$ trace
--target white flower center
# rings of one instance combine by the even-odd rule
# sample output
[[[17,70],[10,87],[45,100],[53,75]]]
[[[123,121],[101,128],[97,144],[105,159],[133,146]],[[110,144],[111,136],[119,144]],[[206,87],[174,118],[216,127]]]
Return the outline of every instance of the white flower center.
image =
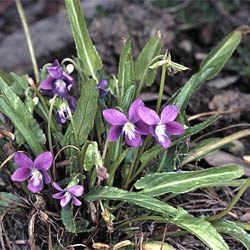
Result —
[[[155,129],[155,133],[157,137],[160,142],[164,142],[165,129],[165,125],[161,124],[158,124]]]
[[[56,80],[55,82],[56,90],[57,88],[59,92],[64,92],[66,88],[66,84],[63,80],[59,79],[60,80]]]
[[[72,196],[70,192],[65,192],[65,196],[64,194],[65,199],[65,203],[67,203],[71,200]]]
[[[41,172],[35,168],[34,167],[31,171],[32,175],[32,178],[30,179],[34,179],[33,185],[35,186],[39,186],[41,182],[43,177]]]
[[[123,126],[123,130],[126,135],[127,135],[130,140],[136,139],[135,138],[135,131],[136,133],[135,125],[132,123],[128,122]]]

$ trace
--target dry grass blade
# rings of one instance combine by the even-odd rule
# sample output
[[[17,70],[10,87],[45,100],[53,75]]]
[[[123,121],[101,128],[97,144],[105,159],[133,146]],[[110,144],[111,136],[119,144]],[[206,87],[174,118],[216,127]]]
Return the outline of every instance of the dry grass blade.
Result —
[[[35,238],[34,233],[34,227],[37,214],[35,211],[36,210],[31,211],[33,212],[33,214],[30,220],[28,228],[28,232],[29,238],[28,242],[31,250],[36,250]]]

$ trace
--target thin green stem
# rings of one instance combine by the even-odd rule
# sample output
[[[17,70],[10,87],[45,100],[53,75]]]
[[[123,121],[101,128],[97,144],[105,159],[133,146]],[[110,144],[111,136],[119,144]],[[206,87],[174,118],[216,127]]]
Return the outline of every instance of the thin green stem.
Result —
[[[225,215],[231,211],[234,206],[238,201],[247,188],[249,187],[250,183],[250,178],[248,178],[244,185],[243,185],[239,191],[233,199],[229,205],[225,210],[218,214],[217,215],[206,218],[206,220],[210,221],[214,221],[220,219],[225,216]]]
[[[38,67],[35,54],[34,48],[33,46],[31,37],[28,25],[27,20],[25,16],[24,10],[23,8],[20,0],[15,0],[17,9],[23,26],[29,50],[33,67],[35,77],[37,85],[39,82],[39,74]]]
[[[163,65],[162,69],[161,78],[160,87],[158,99],[156,108],[156,112],[159,113],[160,108],[163,94],[165,82],[167,67],[166,63],[165,65]]]
[[[51,100],[49,112],[48,119],[48,140],[50,152],[53,154],[52,136],[51,135],[51,121],[53,109],[54,104],[56,99],[58,95],[56,94]]]
[[[80,146],[78,138],[77,132],[74,121],[71,111],[69,107],[68,102],[66,106],[67,107],[68,115],[69,113],[70,121],[72,126],[73,132],[74,135],[77,148],[81,147]]]
[[[132,182],[130,181],[134,166],[138,155],[139,149],[140,148],[136,148],[136,150],[133,157],[129,170],[128,175],[127,175],[125,184],[123,188],[124,189],[126,190],[128,187],[128,185]]]
[[[140,94],[142,88],[147,75],[149,66],[155,62],[159,59],[162,59],[163,57],[163,55],[159,55],[152,59],[146,67],[143,73],[141,80],[140,80],[136,94],[136,98],[138,98]]]

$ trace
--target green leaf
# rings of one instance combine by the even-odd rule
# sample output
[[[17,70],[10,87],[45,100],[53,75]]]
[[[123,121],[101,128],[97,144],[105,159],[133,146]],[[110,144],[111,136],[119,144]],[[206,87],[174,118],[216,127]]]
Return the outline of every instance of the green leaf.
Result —
[[[136,189],[144,189],[139,193],[144,194],[151,196],[157,196],[168,193],[175,193],[179,194],[188,192],[198,188],[209,186],[216,186],[216,184],[222,181],[227,181],[235,179],[241,177],[244,173],[244,169],[241,167],[236,165],[234,166],[226,166],[194,171],[178,172],[163,173],[149,174],[139,180],[135,184]]]
[[[108,179],[107,180],[107,184],[108,186],[112,186],[113,184],[115,173],[117,169],[120,165],[122,161],[123,161],[130,149],[131,148],[128,148],[124,150],[120,155],[118,159],[119,160],[117,160],[111,164],[111,165],[108,169],[108,171],[110,175]]]
[[[177,143],[184,140],[197,133],[204,129],[213,123],[221,117],[219,116],[215,116],[201,123],[191,127],[185,130],[185,133],[182,135],[173,137],[171,145],[172,148]],[[157,144],[144,153],[142,155],[140,158],[141,163],[145,166],[158,155],[163,152],[165,151],[165,149],[159,145]]]
[[[146,80],[146,85],[150,87],[153,82],[156,74],[156,69],[152,70],[153,69],[147,69],[152,59],[159,55],[161,47],[162,47],[163,43],[160,37],[159,36],[155,36],[146,44],[139,56],[136,62],[135,69],[135,80],[141,80],[146,69],[147,71],[145,78]]]
[[[219,220],[211,223],[216,228],[218,232],[230,235],[231,236],[240,241],[246,248],[246,249],[250,250],[250,235],[244,230],[234,222],[223,219]]]
[[[12,205],[17,201],[21,200],[20,199],[19,197],[11,193],[4,192],[0,192],[0,211],[4,211],[5,210]]]
[[[89,79],[84,85],[81,90],[81,95],[77,102],[77,105],[76,110],[73,116],[74,121],[78,138],[79,140],[79,144],[82,145],[84,144],[90,132],[94,125],[94,121],[97,108],[98,91],[93,79]],[[74,137],[71,123],[68,127],[64,137],[63,143],[64,145],[75,144],[74,139]]]
[[[178,226],[187,230],[195,235],[209,247],[213,250],[229,250],[228,246],[220,235],[212,225],[207,221],[201,218],[195,218],[182,208],[178,210],[171,206],[157,199],[150,197],[146,195],[134,192],[130,192],[113,187],[103,187],[99,186],[92,190],[86,194],[85,198],[88,202],[98,200],[118,200],[126,202],[137,205],[152,211],[155,213],[159,213],[164,215],[166,222],[170,222]]]
[[[66,7],[68,12],[69,20],[71,24],[73,34],[76,46],[78,57],[83,61],[85,68],[86,74],[93,77],[96,81],[95,84],[97,84],[97,82],[96,71],[102,68],[102,63],[100,58],[89,36],[88,30],[86,24],[83,13],[81,9],[80,2],[79,0],[65,0]]]
[[[24,125],[32,131],[32,133],[36,139],[37,143],[44,145],[46,143],[46,139],[45,135],[37,122],[21,100],[20,99],[10,88],[3,80],[4,79],[0,78],[0,88],[5,100],[6,100],[6,104],[10,106],[19,118],[23,121]],[[12,117],[11,117],[6,114],[7,115],[12,121]],[[18,131],[22,134],[19,128]]]
[[[127,38],[125,42],[124,47],[121,54],[119,63],[118,82],[118,102],[119,106],[124,107],[124,97],[126,93],[130,86],[134,84],[134,68],[132,55],[131,42],[130,38]]]
[[[229,248],[221,236],[213,226],[207,221],[202,218],[196,218],[183,209],[179,207],[177,215],[171,220],[172,223],[192,233],[196,236],[211,249],[214,250],[229,250]]]
[[[104,186],[106,187],[99,187],[101,186],[95,188],[85,195],[85,198],[88,202],[98,200],[117,200],[126,202],[134,204],[153,211],[159,213],[164,214],[167,216],[175,216],[177,210],[173,207],[161,201],[146,195],[134,192],[130,192],[114,187],[110,187]]]
[[[27,75],[21,76],[18,75],[12,72],[11,71],[10,75],[14,81],[13,82],[11,86],[10,87],[16,94],[20,96],[24,96],[25,92],[29,87],[30,89],[30,87],[27,82],[28,77]]]
[[[71,202],[71,204],[61,209],[61,215],[62,221],[64,225],[67,232],[75,233],[88,232],[92,231],[92,229],[88,229],[89,222],[86,220],[82,219],[75,222],[74,220],[73,213],[73,202]]]
[[[175,105],[179,108],[179,112],[182,113],[185,109],[191,96],[204,82],[213,78],[217,75],[230,57],[237,47],[241,40],[243,34],[249,32],[249,26],[241,26],[235,30],[223,39],[208,55],[201,64],[199,72],[193,75],[190,79],[181,90],[176,93],[168,102]]]

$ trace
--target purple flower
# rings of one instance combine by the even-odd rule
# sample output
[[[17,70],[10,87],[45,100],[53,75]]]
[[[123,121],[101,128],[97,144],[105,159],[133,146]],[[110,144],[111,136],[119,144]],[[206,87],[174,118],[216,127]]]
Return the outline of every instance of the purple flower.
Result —
[[[174,121],[178,115],[178,109],[176,106],[172,105],[168,105],[162,110],[161,117],[159,117],[157,113],[153,110],[149,108],[144,107],[140,107],[138,113],[139,117],[147,124],[149,125],[149,130],[151,134],[155,137],[157,141],[162,147],[167,148],[171,145],[171,141],[167,135],[167,134],[172,135],[179,135],[183,133],[184,133],[184,127],[179,123]]]
[[[43,177],[46,184],[50,184],[50,177],[48,173],[47,172],[50,167],[51,167],[53,159],[51,152],[45,152],[37,156],[34,162],[27,156],[23,153],[19,152],[16,152],[14,158],[14,163],[20,167],[12,174],[11,179],[14,181],[20,182],[24,181],[28,178],[31,177],[28,184],[28,188],[31,192],[35,193],[40,192],[43,188]]]
[[[99,89],[99,94],[100,98],[103,98],[107,95],[108,91],[107,92],[106,88],[108,84],[108,80],[106,79],[104,79],[100,81],[97,87],[98,91]]]
[[[148,127],[148,125],[143,122],[139,117],[137,113],[139,107],[144,107],[144,102],[140,99],[136,99],[131,105],[129,109],[129,115],[128,113],[129,118],[128,118],[121,112],[115,109],[107,109],[103,111],[103,115],[105,120],[112,125],[113,125],[110,130],[109,133],[109,141],[116,141],[123,132],[125,133],[125,138],[128,145],[133,147],[137,147],[141,145],[142,145],[142,140],[141,135],[145,135],[149,134]]]
[[[61,66],[59,66],[59,63],[57,59],[56,59],[51,66],[46,67],[47,70],[50,76],[42,81],[41,86],[40,84],[41,89],[45,90],[48,94],[53,94],[53,95],[57,94],[63,97],[66,97],[71,89],[73,85],[73,78],[65,72]]]
[[[58,110],[56,112],[56,120],[59,124],[63,124],[68,120],[70,120],[70,117],[67,109],[67,105],[66,100],[67,100],[71,113],[74,114],[76,107],[77,102],[75,98],[71,96],[67,96],[69,97],[65,98],[59,106]]]
[[[74,204],[75,206],[79,206],[83,203],[76,198],[76,196],[78,197],[82,195],[83,193],[83,186],[81,185],[76,185],[63,189],[55,182],[53,182],[53,185],[55,189],[56,189],[60,192],[53,195],[53,198],[57,199],[61,199],[60,204],[63,207],[67,206],[72,199]]]

